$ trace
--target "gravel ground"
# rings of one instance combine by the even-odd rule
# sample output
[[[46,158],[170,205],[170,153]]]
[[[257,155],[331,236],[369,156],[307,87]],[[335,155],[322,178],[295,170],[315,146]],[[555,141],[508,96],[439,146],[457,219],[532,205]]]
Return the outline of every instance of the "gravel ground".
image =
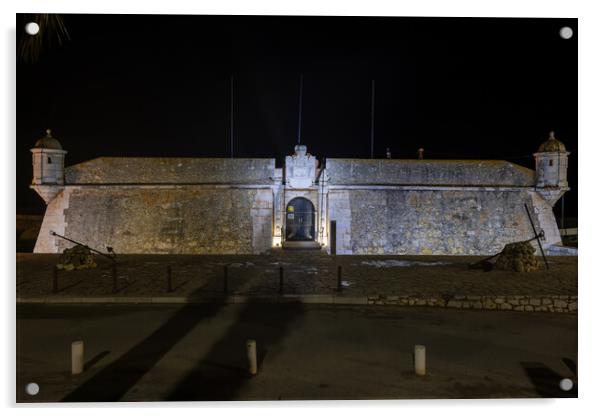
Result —
[[[220,256],[180,255],[119,255],[117,261],[117,274],[118,290],[115,296],[177,296],[214,297],[222,294],[224,285],[224,267],[228,266],[228,289],[230,294],[267,295],[277,294],[279,289],[279,266],[284,270],[284,294],[332,294],[337,289],[337,266],[341,266],[343,287],[341,296],[384,295],[388,294],[401,295],[577,295],[577,257],[554,257],[549,260],[551,269],[528,273],[520,273],[495,270],[488,272],[468,269],[468,264],[482,258],[462,256],[344,256],[330,257],[321,252],[282,251],[269,255],[224,255]],[[17,277],[16,288],[18,297],[41,297],[52,296],[52,270],[59,256],[51,254],[19,254],[17,256]],[[111,296],[113,284],[110,261],[97,255],[98,269],[63,271],[58,272],[58,296]],[[172,268],[172,292],[167,292],[167,266]]]

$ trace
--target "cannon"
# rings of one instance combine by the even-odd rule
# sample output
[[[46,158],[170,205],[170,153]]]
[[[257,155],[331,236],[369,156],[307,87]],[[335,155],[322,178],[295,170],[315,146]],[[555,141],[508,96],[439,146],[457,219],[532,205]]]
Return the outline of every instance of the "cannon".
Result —
[[[92,252],[103,256],[111,260],[115,265],[116,261],[116,254],[112,247],[106,247],[109,254],[101,252],[84,244],[66,237],[51,230],[50,234],[75,244],[75,246],[70,248],[65,249],[61,255],[57,268],[69,271],[75,269],[95,268],[96,266]]]

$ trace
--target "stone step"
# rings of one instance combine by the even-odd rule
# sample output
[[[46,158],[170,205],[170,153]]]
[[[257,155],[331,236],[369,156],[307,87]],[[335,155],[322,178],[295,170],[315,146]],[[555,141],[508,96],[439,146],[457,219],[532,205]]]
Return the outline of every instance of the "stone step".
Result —
[[[318,242],[314,241],[285,241],[283,244],[283,249],[286,250],[321,250],[321,246]]]

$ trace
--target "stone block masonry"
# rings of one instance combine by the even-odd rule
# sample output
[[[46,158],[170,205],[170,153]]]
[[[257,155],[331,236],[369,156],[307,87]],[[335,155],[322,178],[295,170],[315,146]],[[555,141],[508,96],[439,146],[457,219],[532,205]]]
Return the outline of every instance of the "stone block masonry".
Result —
[[[546,234],[548,244],[556,243],[555,222],[551,209],[540,209],[542,204],[533,208],[532,192],[526,189],[518,188],[511,190],[481,189],[465,189],[457,188],[436,190],[430,189],[383,189],[355,189],[331,191],[330,216],[337,219],[338,235],[350,237],[349,241],[342,239],[340,254],[450,255],[484,255],[497,253],[508,243],[530,239],[534,235],[524,206],[525,202],[535,212],[534,220],[538,229],[543,225],[550,231]]]
[[[117,186],[107,187],[86,186],[70,187],[48,206],[44,224],[35,252],[60,252],[71,244],[50,235],[50,229],[82,243],[104,251],[106,246],[111,246],[118,253],[197,254],[250,254],[263,252],[269,248],[272,223],[272,189],[240,188],[219,188],[189,185],[166,187],[121,187]]]
[[[34,253],[55,253],[59,252],[59,240],[50,234],[53,231],[63,236],[65,232],[66,223],[64,215],[65,211],[69,206],[71,188],[63,190],[48,204],[34,249]]]
[[[65,168],[65,182],[71,184],[197,184],[201,183],[212,184],[270,184],[274,175],[275,159],[257,159],[193,158],[181,158],[101,157]]]
[[[366,298],[369,305],[427,306],[466,309],[491,310],[501,310],[527,312],[577,313],[578,307],[578,300],[577,296],[564,296],[560,295],[540,296],[524,296],[520,295],[500,296],[464,296],[460,295],[452,296],[435,295],[431,296],[413,296],[403,295],[399,296],[387,295],[371,295]]]
[[[55,172],[57,177],[40,179],[32,186],[49,206],[34,252],[57,253],[69,244],[50,236],[50,230],[100,249],[110,245],[119,253],[192,254],[256,254],[281,246],[283,239],[312,239],[328,248],[331,220],[337,223],[337,254],[404,255],[490,255],[498,253],[508,243],[527,240],[535,236],[524,207],[531,212],[536,230],[546,232],[541,246],[547,251],[561,241],[553,210],[554,202],[569,189],[565,181],[559,182],[558,172],[546,170],[539,172],[501,160],[329,159],[321,166],[315,157],[307,154],[305,145],[297,145],[294,156],[286,157],[285,166],[277,169],[274,158],[194,158],[102,157],[65,168]],[[311,231],[303,235],[295,235],[297,225],[289,224],[293,233],[286,236],[285,206],[295,197],[306,199],[303,206],[313,205],[311,224],[302,216],[289,218]],[[536,154],[541,166],[567,155],[552,136]],[[47,137],[37,142],[34,154],[34,174],[42,168],[38,149],[59,152],[60,145]],[[545,187],[538,186],[544,174]]]
[[[437,185],[460,186],[535,186],[535,176],[533,171],[524,167],[502,160],[419,160],[397,159],[329,159],[325,162],[331,184],[336,185]]]

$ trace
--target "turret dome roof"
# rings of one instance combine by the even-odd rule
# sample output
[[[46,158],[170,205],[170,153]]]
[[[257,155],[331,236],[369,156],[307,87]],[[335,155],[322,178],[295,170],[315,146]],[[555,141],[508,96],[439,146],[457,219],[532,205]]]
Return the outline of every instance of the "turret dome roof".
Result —
[[[554,137],[554,133],[552,130],[548,139],[538,147],[538,152],[566,152],[566,148],[565,145]]]
[[[59,141],[53,137],[52,137],[50,128],[46,130],[46,134],[47,135],[41,138],[35,143],[34,148],[42,148],[47,149],[62,150],[62,147]]]

